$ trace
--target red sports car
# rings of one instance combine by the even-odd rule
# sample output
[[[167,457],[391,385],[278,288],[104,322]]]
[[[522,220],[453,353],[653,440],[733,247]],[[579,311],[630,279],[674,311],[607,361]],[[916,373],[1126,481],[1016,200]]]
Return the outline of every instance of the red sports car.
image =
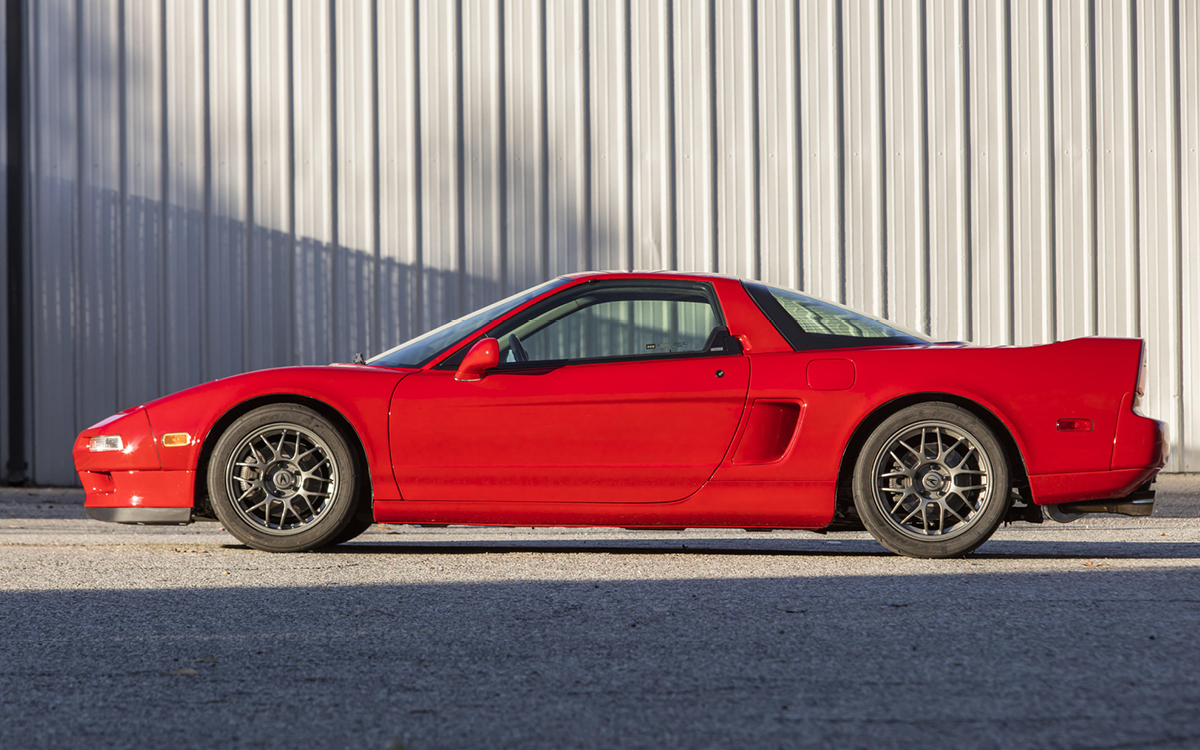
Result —
[[[919,558],[960,556],[984,543],[1003,520],[1067,520],[1087,511],[1148,515],[1153,507],[1152,481],[1166,459],[1165,424],[1138,414],[1144,346],[1136,339],[1086,338],[1042,346],[994,348],[935,342],[879,320],[791,290],[719,276],[664,272],[575,274],[558,278],[473,313],[359,364],[269,369],[210,382],[119,413],[81,432],[73,450],[90,518],[121,523],[180,524],[216,516],[235,537],[261,551],[300,551],[346,542],[376,522],[540,526],[612,526],[632,528],[868,529],[884,547]]]

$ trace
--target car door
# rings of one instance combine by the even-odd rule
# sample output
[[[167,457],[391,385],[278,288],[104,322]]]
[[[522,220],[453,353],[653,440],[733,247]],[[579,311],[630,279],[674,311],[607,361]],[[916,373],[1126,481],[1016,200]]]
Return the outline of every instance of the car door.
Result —
[[[703,485],[721,461],[739,424],[749,382],[749,363],[735,340],[728,336],[710,285],[686,281],[627,281],[593,283],[567,289],[488,332],[500,342],[501,364],[476,381],[463,383],[453,377],[459,354],[441,366],[406,377],[393,396],[390,433],[394,470],[403,497],[410,500],[538,502],[667,502],[683,499]]]

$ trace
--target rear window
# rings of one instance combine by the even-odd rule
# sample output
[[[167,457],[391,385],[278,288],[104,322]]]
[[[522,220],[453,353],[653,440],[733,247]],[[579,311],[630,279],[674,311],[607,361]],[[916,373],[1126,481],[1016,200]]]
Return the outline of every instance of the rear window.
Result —
[[[745,288],[761,309],[794,349],[802,350],[908,344],[932,343],[932,339],[882,320],[850,310],[844,307],[808,296],[795,291],[753,282],[744,282]]]

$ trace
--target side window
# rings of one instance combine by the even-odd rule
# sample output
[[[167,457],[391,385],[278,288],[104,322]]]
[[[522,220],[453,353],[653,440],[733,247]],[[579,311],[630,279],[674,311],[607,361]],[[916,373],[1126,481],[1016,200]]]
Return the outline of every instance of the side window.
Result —
[[[488,332],[500,341],[500,363],[580,361],[668,357],[673,355],[732,354],[736,344],[727,335],[710,287],[702,283],[625,282],[618,284],[589,284],[569,290]]]

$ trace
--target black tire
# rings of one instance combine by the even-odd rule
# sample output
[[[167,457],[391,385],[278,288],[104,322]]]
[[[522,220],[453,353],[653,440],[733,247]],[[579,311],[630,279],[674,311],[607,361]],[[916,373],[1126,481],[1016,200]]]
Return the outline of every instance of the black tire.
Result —
[[[875,539],[894,553],[917,558],[945,558],[962,556],[985,543],[1005,517],[1010,501],[1010,474],[1004,450],[992,430],[971,412],[947,402],[930,402],[906,408],[886,419],[869,437],[858,456],[853,477],[854,504],[860,518]]]
[[[276,552],[304,552],[337,542],[356,520],[361,479],[351,449],[343,434],[314,410],[297,404],[276,404],[255,409],[236,420],[218,439],[208,466],[207,479],[210,500],[216,516],[233,536],[254,549]]]
[[[329,543],[330,546],[343,544],[351,541],[363,534],[366,531],[375,523],[371,513],[369,504],[368,502],[365,506],[355,513],[351,520],[343,530],[333,539]]]

